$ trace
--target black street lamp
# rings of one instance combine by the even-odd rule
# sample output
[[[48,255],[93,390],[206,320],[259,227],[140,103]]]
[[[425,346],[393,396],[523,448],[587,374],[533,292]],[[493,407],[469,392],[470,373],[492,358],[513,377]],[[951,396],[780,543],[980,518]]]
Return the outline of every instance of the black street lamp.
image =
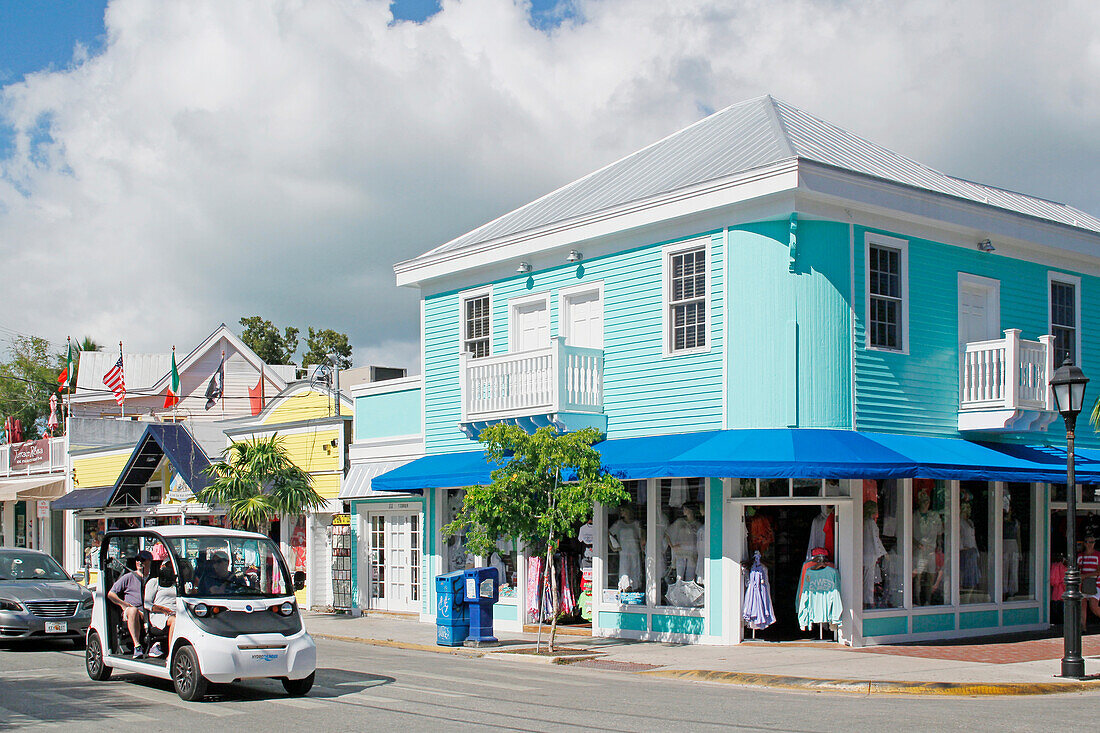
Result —
[[[1067,440],[1067,530],[1067,569],[1065,574],[1064,611],[1064,653],[1061,663],[1061,673],[1063,677],[1080,679],[1085,676],[1080,618],[1082,594],[1080,590],[1081,576],[1077,561],[1076,542],[1076,495],[1074,441],[1076,420],[1082,409],[1085,387],[1089,381],[1082,371],[1068,357],[1060,368],[1056,370],[1050,382],[1057,410],[1065,420]]]

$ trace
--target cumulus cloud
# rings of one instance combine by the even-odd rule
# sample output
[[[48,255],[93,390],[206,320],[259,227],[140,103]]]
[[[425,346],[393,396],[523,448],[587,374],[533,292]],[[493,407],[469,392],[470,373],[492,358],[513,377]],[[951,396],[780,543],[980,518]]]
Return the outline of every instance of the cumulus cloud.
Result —
[[[58,340],[85,333],[141,351],[195,343],[220,322],[258,313],[281,324],[328,327],[348,332],[362,358],[418,370],[416,291],[395,288],[392,263],[422,252],[728,104],[765,92],[949,173],[1068,202],[1100,213],[1100,34],[1100,5],[1081,1],[1044,7],[1042,24],[1023,2],[892,2],[588,0],[574,3],[577,15],[546,31],[531,26],[527,4],[510,0],[447,0],[427,23],[394,22],[387,0],[258,0],[254,2],[114,0],[107,9],[105,49],[94,57],[79,52],[68,69],[29,76],[0,90],[0,118],[17,132],[12,153],[0,163],[0,289],[4,294],[3,325]]]

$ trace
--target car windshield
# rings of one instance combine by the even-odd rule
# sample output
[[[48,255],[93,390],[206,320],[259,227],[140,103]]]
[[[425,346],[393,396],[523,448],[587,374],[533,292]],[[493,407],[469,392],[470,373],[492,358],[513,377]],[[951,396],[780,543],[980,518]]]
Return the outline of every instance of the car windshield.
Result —
[[[38,553],[0,550],[0,581],[43,580],[66,580],[70,579],[59,564],[50,556]]]
[[[165,538],[179,562],[179,580],[184,595],[194,597],[277,597],[294,593],[284,562],[275,543],[266,539],[207,536]]]

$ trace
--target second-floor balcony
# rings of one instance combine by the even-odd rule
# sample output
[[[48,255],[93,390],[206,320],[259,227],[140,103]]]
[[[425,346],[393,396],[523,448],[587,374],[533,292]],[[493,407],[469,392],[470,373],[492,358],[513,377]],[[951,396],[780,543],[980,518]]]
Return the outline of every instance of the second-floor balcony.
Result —
[[[1053,372],[1053,336],[1040,336],[1038,341],[1021,340],[1019,329],[1007,329],[1004,338],[966,344],[960,356],[960,394],[958,427],[960,431],[1023,432],[1044,430],[1057,416],[1048,382]]]
[[[462,392],[461,428],[473,437],[486,425],[498,422],[513,422],[530,427],[552,424],[564,429],[603,424],[603,388],[604,354],[602,349],[569,346],[560,338],[543,348],[478,358],[463,353],[460,365]]]
[[[66,438],[57,437],[0,446],[0,478],[31,476],[53,473],[64,473],[67,463]]]

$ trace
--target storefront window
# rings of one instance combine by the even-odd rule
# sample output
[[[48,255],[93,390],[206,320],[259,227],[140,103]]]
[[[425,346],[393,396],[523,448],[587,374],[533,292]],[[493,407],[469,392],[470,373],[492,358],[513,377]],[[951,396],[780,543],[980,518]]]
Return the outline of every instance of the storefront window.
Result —
[[[657,569],[659,605],[678,607],[702,607],[704,600],[701,574],[706,558],[705,480],[700,478],[660,480],[657,524],[660,538],[657,560]]]
[[[645,561],[647,532],[646,499],[647,483],[643,481],[624,481],[624,485],[631,498],[617,507],[608,509],[607,517],[608,535],[605,587],[613,595],[617,592],[621,603],[644,604],[647,581]]]
[[[106,528],[106,519],[86,519],[81,521],[82,561],[85,567],[97,567],[99,563],[99,553],[101,544]]]
[[[951,556],[950,539],[950,497],[944,482],[927,479],[913,479],[913,516],[912,520],[913,544],[912,555],[913,605],[918,607],[951,604],[950,567],[946,559]]]
[[[1002,497],[1002,598],[1006,601],[1035,599],[1034,574],[1036,549],[1033,492],[1030,483],[1009,483],[1004,486]]]
[[[901,486],[898,480],[863,481],[863,603],[865,609],[884,608],[901,608],[904,602],[903,548],[899,540],[903,532],[903,523],[900,514]]]
[[[964,481],[960,483],[959,507],[960,517],[959,553],[960,559],[960,599],[963,604],[988,603],[993,600],[992,580],[994,576],[994,554],[991,550],[995,539],[992,486],[986,482]]]
[[[447,572],[451,572],[475,567],[475,557],[467,553],[464,530],[454,535],[444,538],[444,565]],[[444,525],[452,523],[462,508],[465,495],[465,489],[449,489],[444,492],[443,521]]]

